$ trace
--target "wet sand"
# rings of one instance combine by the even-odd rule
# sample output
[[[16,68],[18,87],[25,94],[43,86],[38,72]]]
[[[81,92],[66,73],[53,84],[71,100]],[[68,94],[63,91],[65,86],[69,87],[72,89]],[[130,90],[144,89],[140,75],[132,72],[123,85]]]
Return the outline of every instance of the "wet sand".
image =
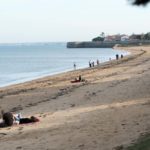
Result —
[[[0,89],[0,110],[16,112],[21,112],[23,116],[27,117],[33,115],[37,116],[41,121],[37,123],[28,125],[21,125],[4,128],[0,128],[0,149],[11,150],[19,149],[28,150],[98,150],[114,150],[128,145],[136,140],[141,135],[150,132],[150,82],[150,46],[143,47],[138,47],[118,48],[121,49],[125,49],[131,52],[132,54],[117,61],[112,60],[97,67],[78,70],[40,79],[25,83],[11,86]],[[79,76],[80,74],[87,81],[79,83],[71,83],[70,81]]]

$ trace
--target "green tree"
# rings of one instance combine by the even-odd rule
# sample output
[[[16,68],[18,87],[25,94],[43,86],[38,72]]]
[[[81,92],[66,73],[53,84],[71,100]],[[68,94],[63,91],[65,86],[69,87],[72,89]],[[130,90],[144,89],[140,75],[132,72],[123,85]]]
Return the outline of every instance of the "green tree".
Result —
[[[142,5],[147,5],[150,1],[150,0],[129,0],[132,1],[133,6],[134,5],[139,5],[137,6]]]
[[[98,37],[92,39],[93,42],[102,41],[104,41],[104,37],[102,37],[98,36]]]
[[[150,32],[149,32],[145,34],[143,38],[145,40],[150,40]]]
[[[99,41],[104,41],[105,35],[105,33],[103,32],[101,32],[100,36],[97,37],[92,39],[92,41],[96,41],[94,42]]]

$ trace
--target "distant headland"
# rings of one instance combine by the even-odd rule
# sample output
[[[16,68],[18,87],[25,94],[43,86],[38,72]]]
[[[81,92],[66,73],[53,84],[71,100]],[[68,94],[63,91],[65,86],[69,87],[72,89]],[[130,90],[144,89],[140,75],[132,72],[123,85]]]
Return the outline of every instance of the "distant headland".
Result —
[[[67,42],[67,48],[112,48],[117,45],[120,46],[132,46],[145,45],[149,45],[150,43],[150,32],[149,32],[145,34],[136,34],[128,35],[124,34],[108,35],[106,37],[103,31],[98,37],[92,39],[92,41],[88,41],[74,42]]]

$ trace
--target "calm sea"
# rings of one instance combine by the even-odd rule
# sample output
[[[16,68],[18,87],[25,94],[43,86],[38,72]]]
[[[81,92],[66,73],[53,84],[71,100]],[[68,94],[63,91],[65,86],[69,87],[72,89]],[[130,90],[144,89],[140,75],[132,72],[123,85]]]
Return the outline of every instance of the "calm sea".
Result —
[[[67,49],[66,47],[66,43],[37,43],[29,44],[25,43],[27,44],[6,44],[0,45],[0,87],[20,83],[27,81],[28,81],[42,77],[59,73],[69,71],[74,69],[73,64],[75,63],[77,69],[82,68],[88,67],[89,63],[89,61],[95,61],[95,63],[98,58],[100,62],[104,62],[109,60],[109,58],[115,58],[116,53],[117,54],[121,55],[121,54],[125,55],[130,54],[124,51],[118,51],[111,49],[93,48],[87,49],[89,48],[79,49]]]

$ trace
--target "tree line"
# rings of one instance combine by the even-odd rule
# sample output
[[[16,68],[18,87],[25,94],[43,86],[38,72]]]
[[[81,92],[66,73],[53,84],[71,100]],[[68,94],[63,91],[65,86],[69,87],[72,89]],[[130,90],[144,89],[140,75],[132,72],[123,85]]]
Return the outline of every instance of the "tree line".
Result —
[[[150,32],[148,32],[145,34],[141,33],[143,34],[133,34],[128,36],[127,34],[128,38],[129,36],[129,40],[150,40]],[[92,41],[95,42],[100,41],[102,42],[106,39],[104,38],[108,36],[105,36],[105,33],[103,32],[100,34],[100,36],[93,38]],[[116,35],[111,35],[115,37],[115,36],[119,36],[121,41],[121,37],[126,36],[126,35],[122,35],[118,34]]]

